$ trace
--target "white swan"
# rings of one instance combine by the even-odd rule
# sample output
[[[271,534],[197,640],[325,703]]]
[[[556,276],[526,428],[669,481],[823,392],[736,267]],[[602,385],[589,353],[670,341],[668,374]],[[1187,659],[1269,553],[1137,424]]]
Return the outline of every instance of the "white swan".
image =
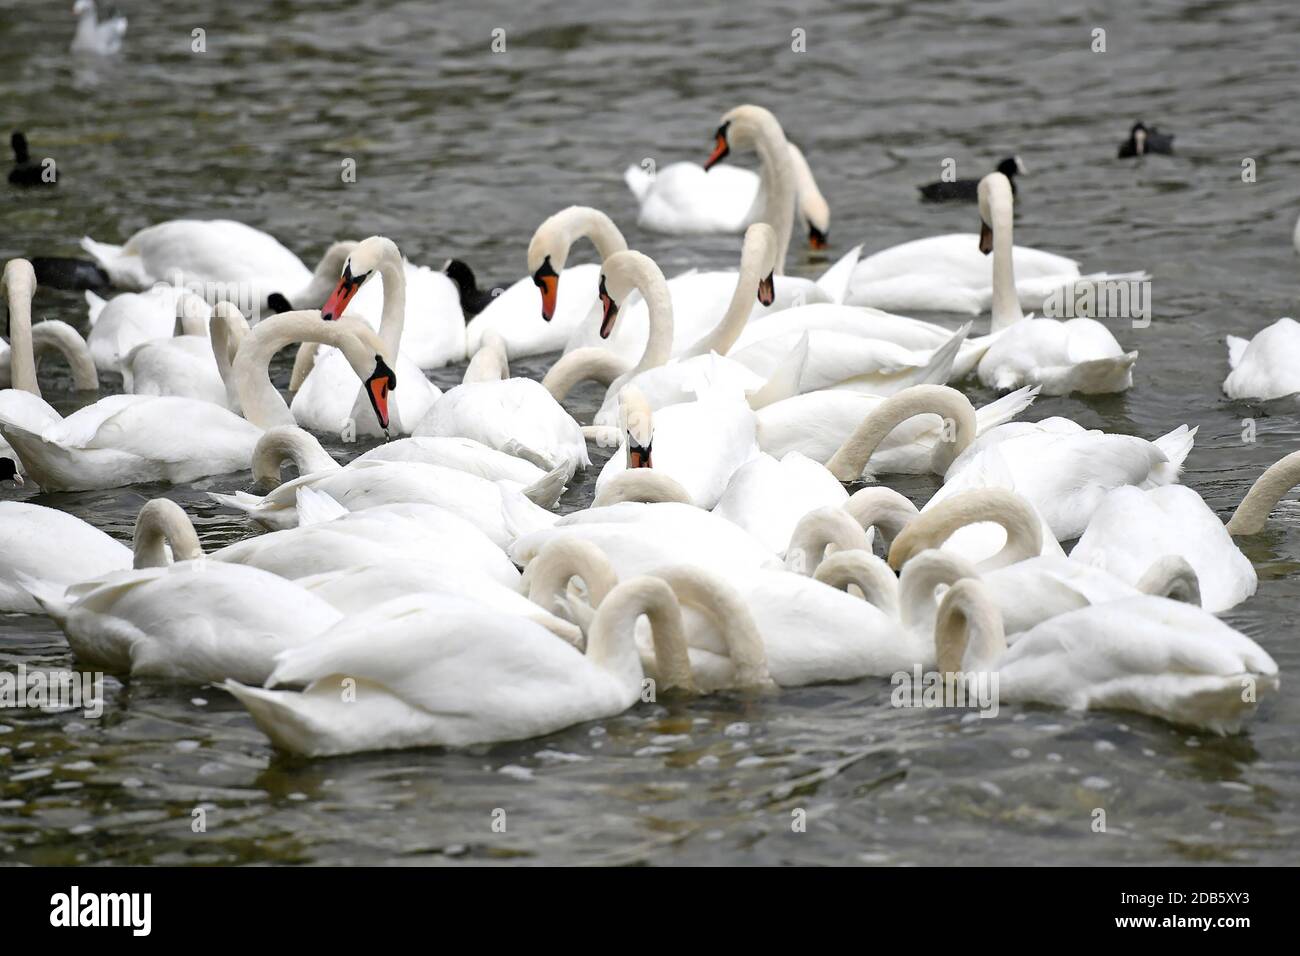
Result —
[[[1278,687],[1277,664],[1258,644],[1197,607],[1164,598],[1145,596],[1087,606],[1052,618],[1024,633],[1008,649],[1000,614],[983,584],[966,578],[949,589],[940,605],[934,633],[938,670],[946,675],[996,675],[1000,701],[1042,703],[1074,710],[1107,709],[1134,711],[1177,723],[1223,734],[1233,732],[1253,713],[1260,698]]]
[[[321,312],[327,322],[340,318],[363,285],[376,274],[384,280],[383,309],[378,335],[385,345],[385,353],[396,357],[395,370],[404,387],[396,391],[391,410],[391,428],[399,434],[409,434],[441,395],[440,389],[426,378],[414,359],[402,351],[406,318],[406,269],[397,245],[385,237],[373,236],[357,244],[345,263],[337,285]],[[290,407],[297,422],[305,428],[336,434],[344,432],[373,435],[390,431],[390,422],[377,423],[364,413],[370,398],[363,386],[358,392],[347,357],[336,349],[317,353],[313,368],[300,385]],[[455,334],[464,336],[462,327]]]
[[[172,338],[178,319],[186,336],[206,337],[212,309],[204,299],[190,291],[160,283],[144,293],[122,293],[106,301],[91,291],[85,291],[90,331],[86,341],[99,371],[123,372],[123,360],[137,346],[155,340]]]
[[[765,453],[781,457],[795,451],[823,464],[835,463],[831,470],[840,481],[850,482],[883,474],[942,474],[954,456],[966,448],[976,437],[1015,418],[1033,402],[1037,389],[1025,388],[1002,397],[976,410],[960,392],[940,384],[912,385],[886,398],[844,391],[819,391],[788,398],[758,409],[758,442]]]
[[[1215,614],[1229,609],[1254,594],[1259,581],[1251,561],[1236,547],[1227,528],[1195,491],[1183,485],[1174,484],[1143,490],[1128,485],[1111,490],[1098,507],[1071,554],[1071,559],[1102,568],[1127,582],[1137,584],[1152,562],[1164,555],[1179,555],[1191,565],[1199,581],[1202,607]]]
[[[584,206],[569,206],[546,219],[536,230],[529,244],[527,258],[528,276],[512,284],[470,321],[465,329],[467,354],[477,354],[487,333],[498,334],[512,356],[522,358],[562,349],[579,326],[596,308],[600,267],[591,263],[565,267],[571,247],[584,237],[591,240],[601,260],[628,248],[624,237],[609,217],[599,210]],[[543,322],[538,322],[539,304]]]
[[[1248,340],[1233,336],[1227,336],[1228,359],[1230,371],[1222,386],[1224,394],[1233,399],[1248,399],[1271,400],[1300,392],[1300,323],[1287,317],[1279,319]]]
[[[1072,540],[1082,534],[1108,490],[1125,485],[1150,488],[1175,482],[1198,432],[1183,425],[1153,441],[1084,429],[1070,419],[1050,418],[1034,423],[1011,422],[982,434],[956,457],[947,471],[944,484],[927,505],[938,504],[950,496],[977,487],[1000,487],[1013,489],[1030,501],[1040,512],[1057,541]]]
[[[265,680],[277,652],[314,638],[342,617],[330,605],[279,576],[249,567],[205,560],[191,525],[175,503],[159,498],[144,506],[137,521],[135,569],[117,571],[65,587],[26,579],[27,588],[63,630],[80,664],[138,676],[201,683],[234,677],[251,681]],[[166,566],[165,543],[178,560]]]
[[[8,303],[11,344],[5,349],[3,373],[5,389],[0,390],[0,421],[35,430],[60,422],[61,416],[42,397],[37,376],[36,356],[38,351],[58,351],[66,358],[73,373],[74,386],[79,390],[98,391],[98,377],[86,344],[72,328],[61,322],[44,321],[33,327],[31,319],[31,304],[36,285],[35,274],[30,262],[24,259],[13,259],[6,263],[0,279]],[[19,457],[0,431],[0,457],[15,459]],[[16,471],[24,471],[26,467],[17,461]]]
[[[75,53],[109,55],[119,52],[127,29],[128,22],[126,17],[116,13],[107,20],[99,21],[95,0],[76,0],[72,11],[79,19],[70,50]]]
[[[726,165],[714,165],[707,170],[695,163],[676,162],[659,169],[647,169],[642,165],[628,166],[623,178],[639,204],[638,224],[653,231],[671,234],[739,233],[763,216],[766,205],[771,201],[772,176],[765,166],[758,172]],[[830,207],[819,189],[805,156],[794,143],[787,141],[790,166],[796,194],[796,204],[809,245],[813,250],[821,250],[827,245],[830,227]]]
[[[388,393],[394,378],[383,358],[384,345],[367,326],[349,321],[343,324],[321,322],[316,312],[287,312],[259,324],[242,342],[232,373],[246,420],[212,403],[183,398],[130,395],[109,396],[64,418],[38,427],[23,423],[0,406],[0,430],[21,459],[29,475],[46,490],[83,490],[154,481],[185,483],[206,476],[244,470],[264,428],[293,423],[288,408],[268,378],[269,359],[284,345],[301,340],[328,342],[343,348],[356,375],[364,381],[376,420],[388,424]]]
[[[64,588],[77,582],[132,567],[131,550],[89,524],[59,510],[26,503],[0,501],[0,612],[38,613],[42,608],[21,582],[23,577]]]
[[[758,455],[755,414],[741,396],[707,393],[694,402],[673,405],[653,413],[635,385],[628,385],[621,392],[623,427],[621,444],[602,469],[596,483],[596,494],[608,482],[626,469],[651,466],[677,481],[699,507],[710,509],[716,505],[736,469]]]
[[[779,459],[766,453],[755,456],[734,471],[713,511],[749,532],[771,551],[783,555],[801,518],[809,512],[822,507],[843,507],[850,497],[837,480],[823,467],[798,452],[790,451]]]
[[[187,334],[144,342],[131,349],[120,362],[124,391],[129,394],[183,397],[209,402],[239,411],[238,395],[230,373],[238,348],[249,329],[247,321],[237,307],[223,300],[212,309],[212,318],[204,334]]]
[[[314,272],[271,235],[234,220],[171,220],[138,230],[122,245],[102,243],[85,236],[80,244],[107,274],[115,287],[130,291],[143,291],[161,282],[178,287],[203,289],[204,298],[211,302],[226,298],[247,312],[259,312],[272,293],[280,293],[296,308],[318,308],[338,280],[337,250],[330,250]]]
[[[522,459],[464,438],[404,438],[381,444],[355,458],[344,467],[333,460],[312,434],[294,426],[272,428],[262,435],[255,447],[251,464],[255,484],[270,490],[283,486],[282,469],[286,463],[295,465],[299,479],[308,479],[316,473],[333,472],[365,461],[403,461],[444,466],[494,482],[505,481],[517,485],[532,500],[544,507],[552,507],[564,489],[564,475],[548,472]],[[213,494],[214,500],[234,504],[225,496]]]
[[[485,335],[461,385],[452,388],[436,400],[412,430],[417,437],[468,437],[492,448],[521,457],[549,471],[562,467],[570,474],[591,464],[581,427],[540,382],[524,377],[509,377],[507,348],[495,333]]]
[[[1001,611],[1008,634],[1025,631],[1047,618],[1087,605],[1131,597],[1144,593],[1200,603],[1200,588],[1195,571],[1181,558],[1163,554],[1147,560],[1131,582],[1099,568],[1061,556],[1043,554],[1041,526],[1031,503],[1005,489],[979,489],[953,498],[911,520],[897,536],[889,553],[890,566],[907,570],[923,556],[928,588],[951,584],[962,577],[975,576],[984,580]],[[966,525],[993,519],[1006,530],[1009,548],[982,571],[952,551],[935,551]],[[928,601],[929,627],[933,619],[934,601]]]
[[[537,737],[583,721],[611,717],[633,706],[641,697],[644,677],[633,631],[637,619],[646,615],[657,638],[681,628],[681,614],[671,589],[662,580],[642,577],[624,582],[607,595],[593,619],[585,655],[535,623],[451,597],[422,595],[400,598],[346,619],[316,643],[280,657],[267,685],[305,684],[304,692],[254,688],[230,681],[226,685],[278,748],[313,756],[418,746],[458,746]],[[355,678],[357,694],[345,703],[339,692],[341,674]]]
[[[986,386],[1005,391],[1029,384],[1041,384],[1045,395],[1062,395],[1074,392],[1092,394],[1124,391],[1132,386],[1132,368],[1138,356],[1137,351],[1125,352],[1105,325],[1089,317],[1066,320],[1024,318],[1016,292],[1012,254],[1013,194],[1007,176],[995,172],[984,177],[979,184],[979,205],[983,228],[979,249],[993,252],[993,285],[992,328],[995,333],[1004,330],[989,346],[976,368],[980,379]]]

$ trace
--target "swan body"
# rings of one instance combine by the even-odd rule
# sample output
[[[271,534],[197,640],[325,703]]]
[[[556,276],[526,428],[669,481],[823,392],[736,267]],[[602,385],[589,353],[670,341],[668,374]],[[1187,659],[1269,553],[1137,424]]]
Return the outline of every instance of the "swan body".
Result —
[[[880,397],[848,391],[830,390],[798,395],[763,407],[757,411],[759,444],[765,453],[778,457],[796,452],[823,464],[829,462],[846,440],[883,401]],[[872,452],[860,475],[869,478],[883,474],[924,474],[932,472],[933,450],[944,434],[944,419],[936,412],[912,417],[898,424]],[[982,434],[1015,418],[1033,402],[1037,389],[1023,388],[975,410],[976,434]]]
[[[89,524],[61,511],[27,503],[2,501],[0,505],[0,612],[39,613],[42,607],[21,582],[25,577],[54,587],[65,588],[75,583],[132,567],[131,550]]]
[[[1300,392],[1300,324],[1290,318],[1281,318],[1255,335],[1253,339],[1247,340],[1232,336],[1227,337],[1230,372],[1222,386],[1224,394],[1233,399],[1247,399],[1270,400]]]
[[[215,358],[211,341],[205,336],[185,335],[137,345],[125,356],[121,364],[124,391],[130,394],[150,396],[171,396],[207,402],[228,408],[228,392]]]
[[[146,292],[120,294],[106,301],[89,291],[85,292],[91,329],[87,341],[96,366],[101,371],[123,372],[123,360],[133,349],[144,343],[172,337],[179,316],[185,335],[206,337],[212,309],[202,298],[190,292],[167,285],[159,285]]]
[[[1180,485],[1169,485],[1144,490],[1130,486],[1116,487],[1106,495],[1071,553],[1071,559],[1103,568],[1129,583],[1137,583],[1153,561],[1167,554],[1183,556],[1195,571],[1200,584],[1202,606],[1213,614],[1228,610],[1254,594],[1259,581],[1252,563],[1237,547],[1221,521],[1193,489]]]
[[[234,220],[172,220],[141,229],[121,245],[102,243],[85,236],[80,244],[107,274],[115,287],[140,292],[162,281],[181,287],[224,288],[227,295],[250,293],[257,304],[264,303],[271,292],[293,293],[309,285],[313,273],[273,236]],[[246,309],[253,303],[235,303]]]
[[[822,507],[841,507],[848,501],[848,495],[838,481],[820,464],[793,450],[779,459],[768,454],[760,454],[739,467],[732,475],[713,512],[747,531],[773,553],[784,556],[793,533],[801,518],[810,511]]]
[[[422,746],[458,746],[537,737],[583,721],[612,717],[638,701],[644,677],[631,629],[637,617],[648,614],[656,631],[680,629],[680,612],[669,588],[661,580],[641,578],[625,582],[607,596],[595,616],[585,655],[536,623],[449,596],[415,595],[394,600],[345,619],[311,648],[304,647],[279,658],[268,687],[286,684],[305,685],[303,692],[260,689],[229,681],[225,687],[245,705],[261,729],[281,749],[314,756],[369,750]],[[341,701],[338,675],[353,676],[358,686],[354,701]]]
[[[559,404],[541,383],[525,378],[509,378],[504,380],[463,383],[449,390],[436,401],[413,429],[416,437],[460,437],[473,439],[488,447],[523,457],[549,470],[562,465],[570,471],[589,466],[590,460],[580,426]]]
[[[342,616],[326,602],[278,576],[254,568],[196,559],[165,566],[121,571],[74,585],[63,594],[52,588],[41,597],[41,603],[62,628],[80,664],[135,676],[189,683],[205,683],[233,678],[257,683],[267,679],[277,652],[312,641]]]
[[[1175,723],[1222,733],[1235,732],[1256,708],[1259,699],[1278,687],[1277,664],[1253,641],[1199,608],[1165,598],[1145,596],[1093,605],[1051,618],[1024,633],[1008,649],[997,610],[977,580],[962,580],[947,592],[940,607],[935,631],[939,671],[947,673],[996,673],[1001,701],[1042,703],[1074,710],[1107,709],[1135,711]]]
[[[638,417],[641,428],[654,434],[640,440],[640,446],[648,449],[653,441],[653,467],[677,481],[700,508],[711,509],[716,505],[736,469],[758,455],[755,414],[744,400],[737,396],[706,394],[699,401],[669,406],[653,414],[632,385],[623,392],[625,400],[635,403],[631,409],[625,407],[624,415]],[[627,470],[630,444],[626,432],[620,447],[609,459],[597,479],[596,493],[618,475]]]
[[[638,165],[628,166],[623,178],[639,204],[638,224],[653,231],[674,234],[738,233],[763,216],[770,175],[728,165],[714,166],[707,170],[695,163],[677,162],[652,172]],[[814,249],[824,247],[830,227],[830,209],[819,189],[803,154],[793,143],[788,143],[790,165],[794,178],[797,208]]]

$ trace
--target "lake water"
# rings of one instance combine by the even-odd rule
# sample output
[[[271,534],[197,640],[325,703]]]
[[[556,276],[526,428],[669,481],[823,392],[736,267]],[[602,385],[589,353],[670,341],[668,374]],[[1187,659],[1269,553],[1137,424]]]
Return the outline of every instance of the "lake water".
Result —
[[[1288,1],[1060,5],[1029,2],[777,3],[475,4],[473,11],[415,2],[226,2],[209,18],[174,0],[125,5],[132,19],[123,55],[90,65],[70,57],[71,4],[0,1],[0,48],[7,121],[27,131],[35,157],[55,156],[61,183],[52,191],[0,190],[0,255],[74,255],[81,235],[118,242],[148,223],[184,216],[239,218],[275,234],[310,263],[331,239],[387,233],[413,261],[436,265],[455,254],[497,282],[521,275],[528,236],[545,216],[571,202],[603,207],[670,274],[688,267],[735,267],[736,237],[670,238],[639,231],[621,169],[644,158],[702,161],[723,111],[750,100],[770,107],[804,148],[833,207],[832,255],[862,241],[867,252],[922,235],[978,228],[974,207],[923,207],[913,186],[937,178],[946,156],[972,177],[1013,151],[1025,157],[1015,238],[1111,271],[1144,268],[1153,275],[1151,327],[1111,323],[1122,344],[1141,351],[1134,389],[1118,397],[1041,400],[1027,418],[1067,415],[1088,426],[1153,438],[1185,422],[1201,428],[1183,478],[1226,517],[1264,466],[1300,446],[1296,402],[1231,403],[1222,396],[1226,333],[1249,335],[1293,310],[1300,269],[1289,238],[1300,204],[1296,45],[1300,6]],[[891,707],[884,679],[747,697],[668,700],[534,741],[463,752],[417,751],[308,762],[278,756],[232,699],[219,690],[107,681],[105,716],[0,712],[0,863],[237,863],[1297,863],[1300,706],[1290,692],[1299,665],[1300,509],[1283,507],[1262,535],[1241,542],[1262,579],[1257,596],[1225,616],[1277,658],[1284,681],[1244,734],[1220,739],[1135,716],[1005,706],[998,720]],[[202,494],[247,487],[246,473],[187,486],[17,497],[68,510],[127,540],[140,504],[161,493],[184,504],[210,550],[253,532]],[[45,618],[0,615],[0,668],[74,665],[61,632]],[[1114,149],[1139,117],[1177,134],[1177,156],[1119,163]],[[86,325],[84,304],[73,294],[41,289],[34,315]],[[62,411],[76,407],[67,378],[54,371],[42,384]],[[789,271],[810,276],[825,265],[796,247]],[[895,485],[921,504],[937,483],[914,478]],[[567,510],[589,502],[595,470],[563,500]],[[586,390],[572,407],[589,416],[598,395]],[[342,159],[356,159],[357,182],[341,183]],[[191,53],[193,30],[204,29],[207,53]],[[793,30],[806,30],[806,53],[791,52]],[[506,53],[490,52],[495,28],[505,29]],[[1106,53],[1092,52],[1094,29],[1106,29]],[[1256,161],[1257,182],[1242,182],[1244,158]],[[194,808],[205,808],[206,832],[193,833]],[[516,366],[538,378],[550,358]],[[1097,808],[1106,811],[1107,832],[1092,831]],[[342,460],[365,447],[331,445]],[[453,384],[461,368],[433,376]]]

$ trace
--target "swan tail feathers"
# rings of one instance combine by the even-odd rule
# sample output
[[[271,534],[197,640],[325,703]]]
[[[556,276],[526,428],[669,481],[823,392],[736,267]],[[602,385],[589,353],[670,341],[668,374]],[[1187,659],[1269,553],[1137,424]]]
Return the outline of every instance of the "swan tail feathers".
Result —
[[[1041,390],[1041,386],[1024,386],[1006,394],[976,410],[977,433],[982,433],[996,426],[1011,421],[1032,405]]]
[[[111,274],[113,269],[109,268],[123,255],[123,246],[98,242],[85,235],[80,242],[81,248],[91,255],[99,265]]]
[[[87,288],[84,293],[84,295],[88,310],[87,314],[88,322],[92,328],[96,324],[106,304],[106,300]]]
[[[950,379],[954,365],[973,323],[967,322],[957,329],[949,340],[934,350],[927,362],[916,371],[906,385],[931,384],[946,384]]]
[[[66,587],[33,577],[15,568],[11,573],[13,582],[39,605],[44,613],[62,627],[67,620],[71,607],[71,602],[66,599]]]
[[[1184,424],[1152,442],[1168,461],[1156,465],[1151,470],[1148,486],[1155,486],[1171,483],[1177,480],[1186,459],[1193,447],[1198,427],[1190,428]]]
[[[502,443],[500,450],[505,453],[529,463],[548,472],[558,466],[549,456],[522,443],[516,439],[511,438]]]
[[[1087,360],[1060,370],[1054,375],[1052,370],[1045,370],[1038,375],[1038,380],[1044,385],[1046,395],[1060,395],[1076,392],[1087,394],[1106,394],[1124,391],[1132,386],[1132,369],[1138,357],[1138,351],[1131,351],[1118,356]]]
[[[548,528],[555,524],[559,516],[539,506],[518,490],[518,486],[510,486],[509,483],[497,482],[501,490],[502,512],[507,533],[512,542],[523,535]]]
[[[328,703],[315,694],[250,687],[228,678],[221,686],[245,707],[259,728],[280,749],[309,756],[319,756],[340,752],[336,741],[334,748],[328,744],[336,735],[326,712],[331,705],[337,705],[343,711],[353,710],[355,705],[338,705],[336,694]]]
[[[299,528],[332,521],[349,513],[348,509],[327,493],[307,486],[297,488],[296,505]]]
[[[245,492],[239,491],[231,494],[208,492],[208,497],[215,502],[230,508],[250,514],[256,511],[263,503],[264,498]]]
[[[541,507],[549,509],[554,507],[563,493],[567,483],[572,476],[572,470],[567,463],[561,463],[542,477],[522,489],[524,495],[534,503]]]
[[[746,396],[750,407],[756,411],[766,406],[800,394],[800,384],[807,362],[809,350],[809,333],[805,331],[793,349],[782,359],[764,385]]]
[[[628,166],[624,173],[624,181],[639,203],[643,203],[654,183],[654,175],[639,165],[634,164]]]
[[[1226,337],[1226,343],[1228,351],[1228,362],[1231,369],[1235,369],[1239,363],[1249,344],[1249,340],[1239,337],[1230,335]]]
[[[862,247],[859,243],[851,249],[822,274],[815,282],[816,286],[826,293],[834,304],[843,304],[848,294],[851,276],[858,263]]]

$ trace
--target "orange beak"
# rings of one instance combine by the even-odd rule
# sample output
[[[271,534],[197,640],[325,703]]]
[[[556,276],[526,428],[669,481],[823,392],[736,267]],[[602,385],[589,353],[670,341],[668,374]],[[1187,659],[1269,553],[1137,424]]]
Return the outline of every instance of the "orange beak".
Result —
[[[723,124],[718,130],[716,134],[716,141],[714,149],[704,164],[703,168],[706,172],[713,166],[724,159],[729,154],[730,149],[727,137],[727,124]]]
[[[628,435],[627,464],[627,469],[652,468],[652,452],[650,444],[642,446],[637,443]]]
[[[605,278],[602,273],[599,288],[599,295],[603,308],[603,314],[600,329],[600,335],[602,339],[608,338],[612,331],[618,315],[619,305],[606,293]]]
[[[534,283],[539,289],[542,299],[542,318],[548,322],[552,320],[556,306],[558,291],[558,276],[551,264],[549,255],[548,255],[533,276]]]
[[[396,375],[386,364],[381,357],[377,355],[375,371],[366,382],[366,390],[377,419],[382,429],[388,430],[390,421],[388,400],[390,391],[396,388]]]
[[[341,317],[347,306],[360,288],[366,277],[362,275],[359,279],[352,277],[350,262],[345,266],[340,280],[322,308],[322,318],[327,321],[332,321]]]
[[[826,249],[828,245],[828,235],[810,224],[809,227],[809,245],[811,250],[816,251],[820,251]]]
[[[774,276],[773,272],[759,282],[757,293],[758,301],[765,306],[771,306],[775,299]]]

